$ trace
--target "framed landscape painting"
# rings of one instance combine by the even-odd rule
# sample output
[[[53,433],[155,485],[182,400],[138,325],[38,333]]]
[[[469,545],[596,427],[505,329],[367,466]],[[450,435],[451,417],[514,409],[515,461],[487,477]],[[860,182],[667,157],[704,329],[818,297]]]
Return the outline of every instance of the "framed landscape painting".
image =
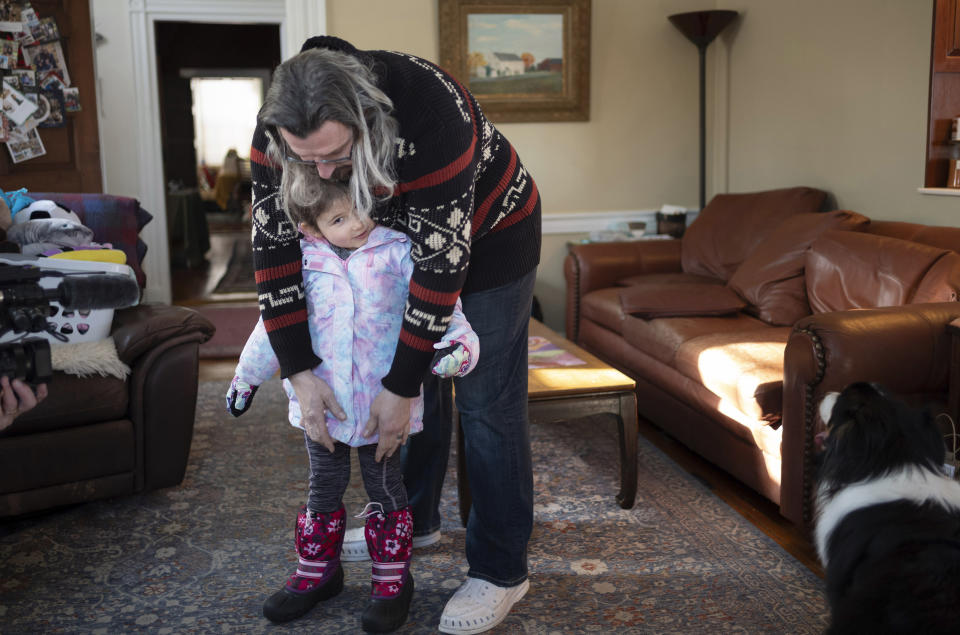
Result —
[[[468,88],[478,100],[488,118],[494,123],[519,122],[586,121],[589,117],[590,0],[522,0],[511,2],[500,0],[439,0],[439,21],[440,65]]]

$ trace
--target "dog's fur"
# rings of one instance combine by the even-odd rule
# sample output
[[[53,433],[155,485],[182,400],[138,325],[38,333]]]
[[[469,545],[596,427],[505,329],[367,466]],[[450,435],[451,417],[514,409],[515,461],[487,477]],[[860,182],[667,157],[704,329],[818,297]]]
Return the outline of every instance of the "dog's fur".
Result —
[[[830,393],[820,405],[820,416],[827,425],[825,447],[821,455],[815,536],[818,553],[826,569],[827,594],[832,616],[831,633],[960,633],[960,484],[943,474],[945,447],[941,431],[928,413],[903,403],[873,384],[859,383],[849,386],[841,393]]]

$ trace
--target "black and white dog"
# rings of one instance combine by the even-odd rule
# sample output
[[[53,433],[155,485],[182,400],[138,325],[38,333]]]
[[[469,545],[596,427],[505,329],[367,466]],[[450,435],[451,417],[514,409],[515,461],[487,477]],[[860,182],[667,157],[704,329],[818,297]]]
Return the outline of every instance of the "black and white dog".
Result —
[[[827,595],[833,618],[829,633],[960,633],[960,484],[944,474],[945,445],[943,435],[930,415],[895,398],[874,384],[856,383],[839,393],[829,393],[820,404],[820,415],[827,426],[821,458],[815,537],[819,556],[826,569]]]

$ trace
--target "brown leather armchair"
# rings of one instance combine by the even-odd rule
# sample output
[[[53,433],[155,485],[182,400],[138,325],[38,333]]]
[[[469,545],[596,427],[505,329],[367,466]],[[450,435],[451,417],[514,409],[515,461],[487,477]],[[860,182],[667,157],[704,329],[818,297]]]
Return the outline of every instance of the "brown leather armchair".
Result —
[[[49,397],[0,433],[0,517],[18,515],[64,505],[141,492],[176,485],[183,480],[192,438],[198,385],[198,345],[212,337],[215,328],[204,316],[184,307],[148,304],[115,311],[112,332],[119,356],[133,371],[126,379],[96,376],[84,378],[56,371],[49,385]]]
[[[0,433],[0,517],[14,516],[65,505],[142,492],[178,484],[183,479],[191,444],[198,387],[199,345],[212,337],[215,327],[199,313],[183,307],[147,304],[114,311],[111,331],[119,357],[132,371],[125,379],[95,375],[86,378],[55,371],[49,385],[49,397]],[[94,240],[123,251],[142,288],[146,281],[140,264],[147,248],[137,235],[151,217],[134,198],[98,194],[29,193],[33,199],[53,199],[77,213],[84,225],[94,230]]]

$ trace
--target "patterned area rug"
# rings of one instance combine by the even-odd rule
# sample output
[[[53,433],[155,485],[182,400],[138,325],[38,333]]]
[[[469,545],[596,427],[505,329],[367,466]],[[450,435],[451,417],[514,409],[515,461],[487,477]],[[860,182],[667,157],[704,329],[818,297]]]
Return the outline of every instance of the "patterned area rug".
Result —
[[[190,307],[203,315],[213,323],[216,329],[213,337],[199,347],[199,359],[238,359],[247,340],[257,323],[260,315],[259,308],[256,302],[243,304],[231,305],[196,305]]]
[[[261,616],[261,603],[293,570],[292,530],[295,510],[305,497],[306,458],[301,435],[285,422],[286,401],[276,379],[261,388],[249,413],[236,420],[223,413],[226,382],[201,383],[195,434],[186,478],[180,486],[144,495],[88,504],[28,519],[0,523],[0,632],[21,633],[219,632],[357,633],[369,586],[369,563],[347,563],[345,591],[294,623],[278,628]],[[530,546],[531,589],[495,633],[822,633],[828,620],[822,581],[641,437],[639,489],[635,509],[622,511],[613,500],[619,483],[616,441],[612,420],[598,418],[532,426],[536,497],[535,527]],[[464,536],[457,514],[455,476],[451,470],[445,485],[443,537],[438,544],[416,551],[413,567],[417,585],[410,616],[401,633],[435,633],[444,604],[465,575]],[[366,498],[355,470],[345,503],[351,515],[360,511]]]
[[[256,293],[256,284],[254,276],[254,271],[251,242],[247,240],[236,240],[226,270],[212,291],[212,295],[220,295],[240,293]]]

